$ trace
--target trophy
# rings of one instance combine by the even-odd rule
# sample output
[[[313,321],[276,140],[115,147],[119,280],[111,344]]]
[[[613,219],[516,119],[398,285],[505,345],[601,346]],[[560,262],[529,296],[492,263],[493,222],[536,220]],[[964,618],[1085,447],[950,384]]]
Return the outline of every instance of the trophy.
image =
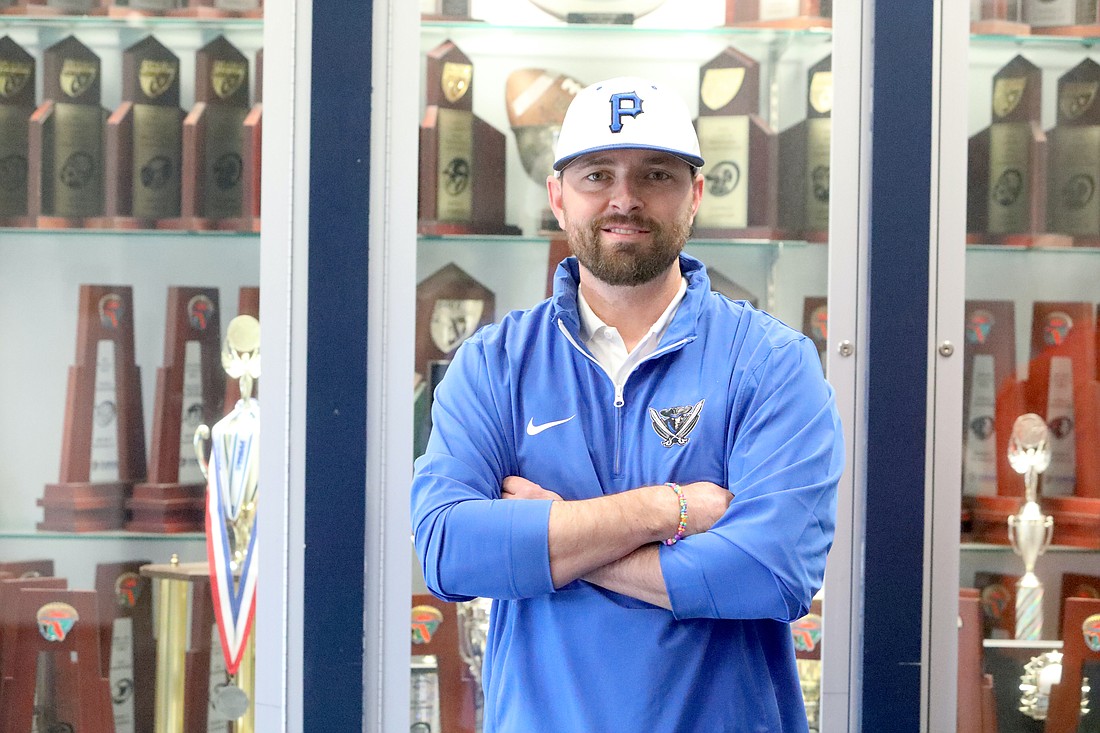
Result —
[[[97,564],[95,586],[97,594],[99,617],[103,627],[100,631],[100,652],[101,676],[110,680],[115,733],[145,733],[153,728],[155,681],[155,642],[152,623],[152,582],[140,575],[140,568],[149,561],[132,561],[120,563]]]
[[[1004,35],[1025,35],[1030,33],[1031,28],[1023,19],[1024,15],[1023,0],[971,0],[971,12],[970,33],[975,34]]]
[[[1051,455],[1048,443],[1048,429],[1046,423],[1036,414],[1028,413],[1017,418],[1010,439],[1008,458],[1013,469],[1025,478],[1025,502],[1018,513],[1007,518],[1009,539],[1015,553],[1024,559],[1025,572],[1016,586],[1016,639],[1041,639],[1043,619],[1042,609],[1043,585],[1034,572],[1036,562],[1049,546],[1053,530],[1053,517],[1043,514],[1038,504],[1038,477],[1050,464]]]
[[[1051,35],[1074,36],[1096,36],[1100,31],[1100,16],[1096,2],[1081,2],[1077,0],[1023,0],[1023,20],[1030,24],[1034,33]]]
[[[85,218],[101,216],[104,205],[103,170],[104,152],[103,140],[107,113],[100,105],[101,69],[99,57],[74,37],[70,36],[44,50],[44,100],[30,117],[28,173],[28,214],[36,219],[39,227],[59,228],[83,226]]]
[[[663,4],[664,0],[531,0],[532,4],[559,19],[569,23],[588,24],[592,23],[613,24],[632,24],[638,18],[647,14]]]
[[[505,223],[505,159],[506,142],[503,135],[473,112],[472,97],[474,70],[471,60],[452,42],[448,39],[427,54],[426,74],[427,106],[419,129],[418,233],[428,235],[471,234],[518,234],[520,229]]]
[[[566,111],[575,95],[582,87],[580,82],[562,73],[536,68],[524,68],[512,72],[506,80],[505,99],[509,121],[525,172],[537,185],[535,191],[543,205],[539,225],[540,231],[556,232],[561,229],[546,203],[546,177],[553,172],[554,149]]]
[[[696,123],[702,156],[706,162],[700,171],[705,180],[702,199],[695,218],[696,235],[701,238],[727,239],[746,238],[779,239],[784,235],[777,228],[778,182],[778,139],[775,132],[759,114],[760,67],[758,62],[732,47],[728,47],[700,68],[699,114]]]
[[[177,218],[180,214],[181,156],[183,111],[180,107],[180,60],[152,35],[124,50],[123,59],[123,101],[107,120],[106,134],[105,217],[89,222],[89,226],[129,229],[154,228],[157,221]]]
[[[476,712],[477,730],[481,730],[484,702],[483,679],[482,668],[488,636],[491,605],[491,601],[483,598],[476,598],[470,601],[456,603],[459,632],[458,638],[460,656],[467,666],[473,679],[476,698]]]
[[[7,35],[0,38],[0,226],[29,226],[31,223],[27,216],[29,119],[35,108],[35,62],[32,56],[19,46]]]
[[[203,473],[208,479],[206,523],[207,549],[214,614],[219,632],[228,681],[218,692],[213,701],[215,710],[229,720],[239,719],[249,711],[250,701],[236,680],[251,629],[258,572],[256,526],[260,416],[258,402],[252,396],[252,384],[260,375],[259,322],[251,316],[241,315],[230,321],[222,355],[223,368],[230,377],[239,381],[241,398],[231,412],[210,428],[202,424],[195,431],[194,445]],[[205,454],[205,441],[211,442],[209,463]]]
[[[831,27],[832,0],[726,0],[726,26],[736,26],[793,29],[801,29],[819,27]]]
[[[833,104],[833,82],[830,55],[808,69],[807,102],[807,117],[779,134],[779,169],[785,172],[779,183],[779,226],[786,231],[795,232],[808,241],[826,242],[828,235],[831,164],[831,115]]]
[[[1097,100],[1100,89],[1100,65],[1090,59],[1085,59],[1058,79],[1057,123],[1048,133],[1050,152],[1048,166],[1048,214],[1050,231],[1073,236],[1075,246],[1100,246],[1100,208],[1097,204],[1097,187],[1100,183],[1100,105]]]

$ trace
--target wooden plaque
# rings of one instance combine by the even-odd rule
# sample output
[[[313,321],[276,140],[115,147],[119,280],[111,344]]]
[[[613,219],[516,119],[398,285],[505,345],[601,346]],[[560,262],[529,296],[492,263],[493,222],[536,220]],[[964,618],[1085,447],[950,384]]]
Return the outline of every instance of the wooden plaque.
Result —
[[[1097,99],[1100,88],[1100,65],[1090,59],[1086,59],[1059,78],[1058,88],[1057,124],[1048,134],[1049,143],[1048,192],[1048,231],[1073,236],[1075,245],[1100,246],[1100,193],[1096,190],[1100,182],[1100,103]]]
[[[0,579],[0,731],[9,731],[8,721],[5,716],[12,707],[11,692],[11,682],[18,672],[18,659],[15,654],[15,646],[18,628],[18,595],[21,589],[31,588],[63,590],[68,587],[66,579],[54,577],[32,577],[22,578]],[[44,711],[53,708],[54,693],[41,684],[37,692],[40,700],[39,705]]]
[[[428,379],[430,362],[450,359],[461,343],[483,326],[495,320],[495,294],[452,262],[423,281],[417,286],[415,371]]]
[[[831,56],[827,56],[809,69],[807,92],[807,117],[781,133],[779,140],[779,168],[785,172],[779,184],[779,223],[783,229],[809,241],[825,242],[828,236],[831,161],[831,115],[833,100]]]
[[[958,672],[957,685],[957,732],[962,733],[997,733],[992,677],[984,673],[983,664],[984,651],[983,646],[981,601],[979,590],[972,588],[961,588],[959,599]]]
[[[977,0],[971,4],[974,9],[971,19],[970,30],[971,34],[1006,35],[1028,35],[1031,31],[1031,27],[1024,20],[1023,4],[1025,0]]]
[[[99,58],[72,35],[44,51],[44,100],[30,118],[28,176],[28,212],[42,228],[83,227],[86,218],[103,215],[104,206],[104,136],[107,113],[100,105],[101,68]]]
[[[96,565],[95,587],[98,601],[99,617],[103,627],[100,637],[101,676],[109,680],[112,693],[113,713],[116,733],[149,733],[153,730],[155,693],[156,651],[152,622],[153,594],[151,580],[140,575],[140,568],[150,561],[137,561]]]
[[[1086,664],[1100,663],[1100,599],[1072,598],[1065,602],[1062,621],[1063,654],[1061,678],[1059,683],[1051,687],[1050,704],[1045,730],[1051,733],[1077,733],[1081,719],[1081,688]]]
[[[180,200],[183,112],[180,106],[180,65],[177,57],[151,35],[125,50],[123,57],[123,103],[108,117],[106,133],[105,216],[88,224],[121,229],[154,228],[159,221],[178,219],[180,215]]]
[[[145,450],[139,370],[134,361],[133,301],[130,286],[82,285],[79,291],[77,347],[76,362],[69,370],[59,483],[47,485],[39,505],[44,507],[44,521],[36,526],[41,530],[66,531],[94,531],[122,528],[124,521],[124,503],[134,484],[145,478]]]
[[[0,572],[8,574],[11,578],[20,579],[27,579],[43,577],[50,577],[54,575],[54,564],[52,560],[42,559],[38,560],[5,562],[0,562]]]
[[[36,722],[39,730],[106,732],[114,730],[109,681],[102,676],[100,660],[100,627],[95,591],[88,591],[24,588],[19,591],[12,610],[13,676],[7,680],[4,706],[9,731],[27,730]],[[46,687],[53,691],[53,702],[36,716],[36,684],[39,671],[53,675],[53,684]]]
[[[1016,584],[1019,580],[1019,576],[980,571],[975,574],[974,586],[978,589],[982,615],[982,638],[1013,639],[1015,634],[1015,608]],[[1007,518],[1005,524],[1007,528]]]
[[[29,120],[35,109],[35,87],[36,79],[34,58],[8,36],[2,36],[0,40],[0,227],[27,227],[32,223],[28,213]]]
[[[239,230],[257,233],[260,231],[261,195],[262,125],[263,105],[262,101],[263,71],[263,49],[258,49],[255,60],[256,77],[255,81],[256,101],[243,121],[242,140],[242,216],[238,226]]]
[[[503,135],[472,112],[473,63],[452,41],[446,41],[428,53],[426,89],[428,105],[420,129],[419,218],[418,229],[421,234],[434,235],[463,234],[519,234],[518,228],[505,224],[505,140]]]
[[[411,656],[435,655],[437,662],[440,728],[444,731],[454,731],[458,733],[473,733],[476,729],[476,691],[459,652],[459,627],[458,616],[454,604],[442,601],[429,594],[414,594],[412,598],[411,619]]]
[[[245,56],[220,34],[196,53],[196,103],[183,121],[181,219],[164,226],[199,230],[220,228],[238,229],[244,212],[244,139],[245,121],[249,114],[249,65]]]
[[[1047,140],[1041,125],[1041,70],[1022,56],[1016,56],[993,76],[992,119],[991,125],[971,138],[969,148],[968,242],[1053,246],[1071,244],[1069,236],[1046,233],[1047,215]]]
[[[811,339],[817,349],[824,371],[826,367],[828,327],[828,309],[827,298],[823,296],[804,297],[802,328],[802,332]]]
[[[202,424],[211,425],[220,418],[225,386],[225,374],[221,365],[220,307],[217,288],[170,287],[167,295],[164,366],[158,369],[148,480],[135,486],[132,497],[126,504],[132,515],[126,526],[131,531],[162,533],[204,530],[206,484],[192,446],[196,428]]]
[[[696,236],[703,238],[737,239],[742,238],[781,239],[783,235],[778,228],[778,137],[768,124],[757,114],[760,94],[759,63],[732,47],[728,47],[700,69],[700,92],[699,117],[696,122],[702,156],[706,162],[701,171],[705,179],[703,198],[695,218]]]
[[[727,26],[738,26],[793,29],[800,29],[818,27],[831,27],[832,0],[727,0],[725,17]]]

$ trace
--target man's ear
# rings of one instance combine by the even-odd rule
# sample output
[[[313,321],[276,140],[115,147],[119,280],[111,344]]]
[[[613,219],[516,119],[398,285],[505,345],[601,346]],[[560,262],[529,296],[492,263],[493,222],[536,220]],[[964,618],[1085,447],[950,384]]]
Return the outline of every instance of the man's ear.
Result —
[[[705,180],[701,173],[696,173],[692,186],[693,202],[693,216],[696,214],[701,202],[703,194]]]
[[[565,226],[563,211],[563,201],[562,178],[553,174],[549,174],[546,180],[547,190],[550,207],[560,227],[564,230]]]

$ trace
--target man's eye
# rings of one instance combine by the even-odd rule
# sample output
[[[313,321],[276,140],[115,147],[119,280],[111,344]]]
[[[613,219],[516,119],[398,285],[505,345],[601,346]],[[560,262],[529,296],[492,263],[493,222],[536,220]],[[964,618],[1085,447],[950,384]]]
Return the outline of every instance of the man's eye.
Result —
[[[649,175],[650,178],[654,180],[669,180],[671,177],[669,173],[665,171],[652,171]]]
[[[586,180],[595,181],[601,181],[606,179],[606,174],[601,171],[595,171],[586,175]]]

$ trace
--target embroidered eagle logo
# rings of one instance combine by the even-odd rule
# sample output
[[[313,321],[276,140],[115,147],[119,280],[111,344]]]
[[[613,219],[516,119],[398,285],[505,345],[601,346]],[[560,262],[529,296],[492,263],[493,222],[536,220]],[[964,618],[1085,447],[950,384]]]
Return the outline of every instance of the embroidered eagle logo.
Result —
[[[696,426],[705,400],[701,400],[692,406],[679,406],[657,410],[651,407],[649,411],[652,427],[662,440],[662,445],[669,447],[676,445],[686,445],[690,434]]]

